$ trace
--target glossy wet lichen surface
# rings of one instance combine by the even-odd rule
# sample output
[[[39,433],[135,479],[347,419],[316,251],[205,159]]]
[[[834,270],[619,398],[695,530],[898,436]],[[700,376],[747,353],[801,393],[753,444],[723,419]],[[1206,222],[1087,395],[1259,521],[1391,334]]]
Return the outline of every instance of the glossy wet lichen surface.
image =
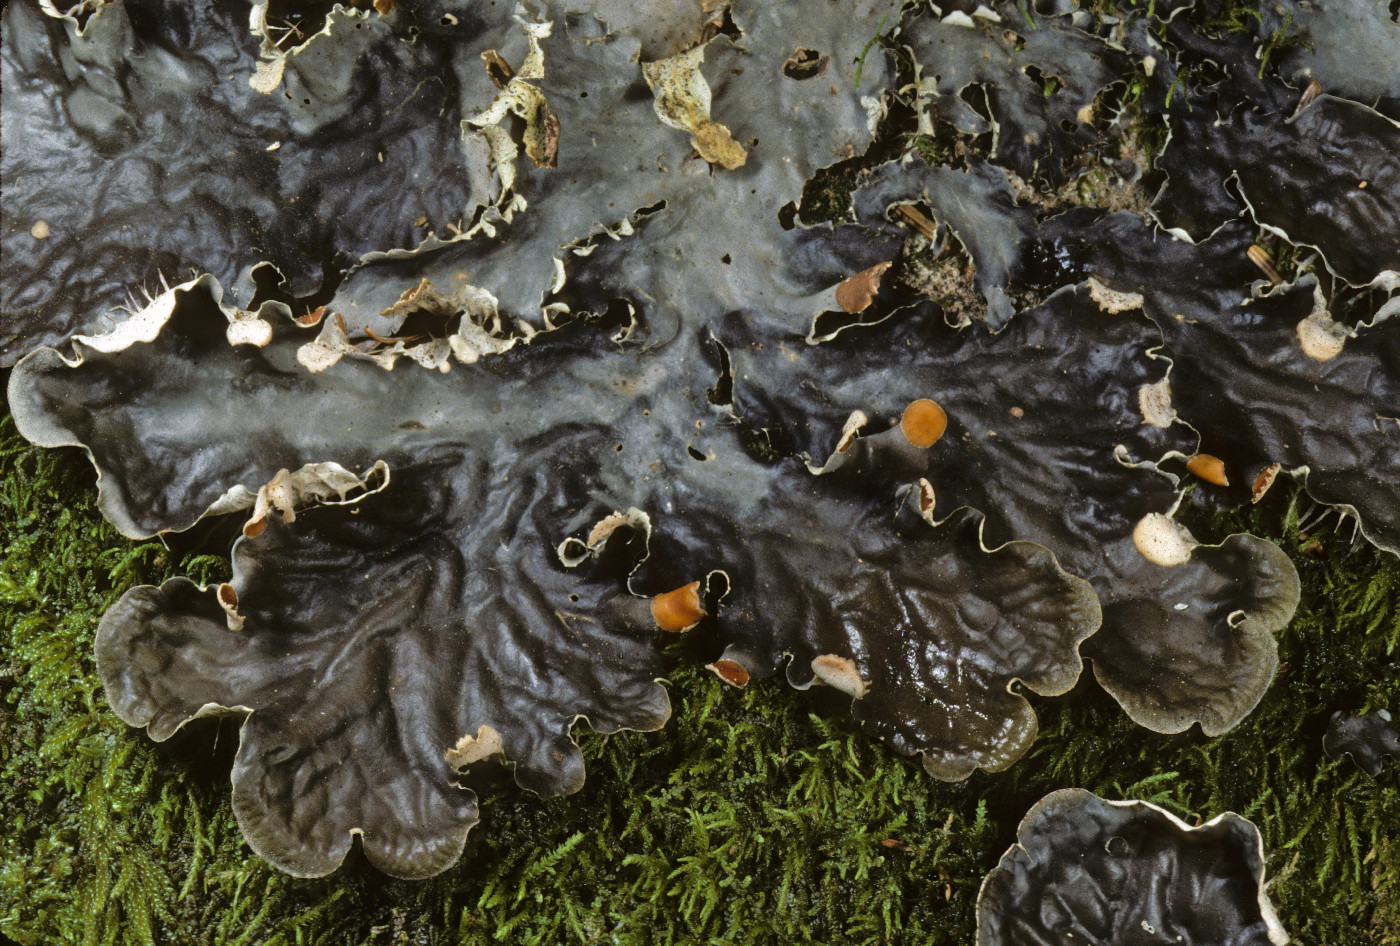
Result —
[[[1330,520],[1302,530],[1282,505],[1215,529],[1217,534],[1248,526],[1275,536],[1299,564],[1304,592],[1299,614],[1280,636],[1281,676],[1249,719],[1225,737],[1155,735],[1136,726],[1089,679],[1064,698],[1038,700],[1041,731],[1030,753],[1006,773],[941,784],[840,720],[844,709],[768,681],[738,693],[702,669],[672,675],[673,720],[664,732],[583,738],[590,778],[579,793],[543,803],[502,781],[482,798],[491,815],[471,834],[464,864],[428,882],[389,881],[357,858],[327,880],[292,879],[247,851],[229,807],[227,775],[237,737],[233,722],[203,721],[171,745],[157,746],[107,712],[91,658],[96,620],[126,587],[188,573],[215,582],[228,577],[228,562],[120,538],[93,510],[91,469],[78,452],[54,453],[27,447],[6,424],[4,447],[3,695],[3,872],[0,876],[0,929],[20,942],[223,943],[297,940],[314,943],[603,942],[968,942],[975,932],[973,904],[984,876],[1013,841],[1022,816],[1044,793],[1080,785],[1108,798],[1147,798],[1188,820],[1234,810],[1257,822],[1265,840],[1273,903],[1293,936],[1319,942],[1391,942],[1398,932],[1393,892],[1400,887],[1400,795],[1393,762],[1374,780],[1348,759],[1328,761],[1321,744],[1332,711],[1397,706],[1395,603],[1400,575],[1394,559],[1351,546]]]
[[[967,941],[978,885],[1037,798],[1068,785],[1155,803],[1192,823],[1233,809],[1260,826],[1272,899],[1293,936],[1321,941],[1395,938],[1394,769],[1370,742],[1342,750],[1329,718],[1394,708],[1400,375],[1394,362],[1396,89],[1330,51],[1395,28],[1384,15],[1185,4],[1139,9],[905,9],[869,2],[840,16],[741,4],[606,30],[607,3],[463,17],[412,5],[333,13],[305,46],[236,38],[235,91],[197,100],[210,141],[185,135],[163,12],[134,3],[62,19],[28,7],[6,11],[6,346],[14,426],[33,442],[86,445],[102,479],[96,503],[82,465],[6,439],[8,785],[1,930],[24,941],[456,941]],[[174,142],[183,179],[155,205],[115,169],[82,242],[43,182],[97,166],[139,168]],[[211,244],[177,239],[198,280],[162,247],[119,226],[125,213],[163,221],[194,188],[205,213],[239,221]],[[314,201],[359,136],[373,149],[351,201],[293,234],[263,191]],[[11,133],[21,112],[72,125],[80,158],[64,172]],[[347,104],[377,116],[414,75],[450,68],[453,83],[357,130],[341,122]],[[201,13],[182,23],[196,64],[244,27]],[[208,191],[220,138],[261,143],[233,163],[249,187]],[[432,185],[394,175],[444,159],[462,172]],[[382,86],[327,83],[390,61]],[[64,113],[44,113],[43,82],[66,84]],[[462,116],[460,137],[401,129]],[[432,881],[377,890],[375,870]],[[245,124],[269,94],[282,123]]]

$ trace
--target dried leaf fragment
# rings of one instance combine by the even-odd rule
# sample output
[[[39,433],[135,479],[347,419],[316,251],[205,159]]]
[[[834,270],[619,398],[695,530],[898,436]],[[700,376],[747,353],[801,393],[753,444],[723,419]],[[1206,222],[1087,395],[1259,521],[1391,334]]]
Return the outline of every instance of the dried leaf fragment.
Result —
[[[896,207],[894,211],[910,226],[927,239],[931,241],[936,238],[936,226],[933,220],[913,206],[908,204],[903,204]]]
[[[1323,88],[1316,78],[1309,78],[1308,83],[1301,94],[1296,108],[1293,114],[1295,117],[1314,101],[1323,92]]]
[[[558,149],[561,127],[557,114],[552,109],[541,95],[536,102],[536,113],[528,121],[525,137],[526,153],[538,168],[556,168],[558,161]]]
[[[1274,265],[1267,251],[1257,244],[1251,244],[1247,250],[1247,255],[1250,261],[1263,272],[1272,285],[1281,285],[1284,281]]]
[[[837,303],[847,314],[857,314],[868,308],[879,290],[882,276],[891,266],[893,262],[883,262],[849,277],[837,286],[835,293]]]
[[[1254,479],[1252,486],[1251,502],[1256,504],[1261,501],[1274,482],[1281,469],[1281,464],[1276,462],[1264,468]]]

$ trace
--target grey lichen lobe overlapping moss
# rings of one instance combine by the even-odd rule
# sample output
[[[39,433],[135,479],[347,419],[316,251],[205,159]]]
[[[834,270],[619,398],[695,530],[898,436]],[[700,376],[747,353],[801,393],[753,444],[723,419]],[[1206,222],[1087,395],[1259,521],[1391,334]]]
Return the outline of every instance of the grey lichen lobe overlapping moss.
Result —
[[[659,726],[667,715],[645,599],[722,571],[700,608],[725,650],[711,665],[731,684],[786,668],[795,686],[824,682],[849,692],[861,721],[946,779],[1011,764],[1034,737],[1035,715],[1013,684],[1052,694],[1072,686],[1103,601],[1107,628],[1089,641],[1098,676],[1135,718],[1159,729],[1227,730],[1256,703],[1273,673],[1272,634],[1297,603],[1293,566],[1269,543],[1238,535],[1217,548],[1184,548],[1174,565],[1150,562],[1134,531],[1177,509],[1179,485],[1157,465],[1201,453],[1196,429],[1143,422],[1141,391],[1166,382],[1172,329],[1151,311],[1158,286],[1127,286],[1122,272],[1016,314],[1012,295],[1031,243],[1086,242],[1087,220],[1055,230],[1009,202],[991,213],[995,266],[947,201],[921,195],[971,252],[983,294],[1004,299],[1003,332],[944,332],[938,310],[897,312],[880,332],[842,331],[807,349],[819,312],[852,306],[838,288],[895,258],[899,235],[880,207],[859,225],[794,227],[791,212],[814,171],[869,144],[887,66],[847,25],[782,4],[735,8],[731,27],[704,20],[672,68],[638,68],[643,39],[582,15],[519,23],[511,62],[540,58],[508,81],[464,128],[469,165],[496,175],[472,180],[482,208],[459,236],[364,258],[325,310],[298,321],[275,307],[250,316],[202,282],[161,297],[160,332],[129,347],[76,342],[69,360],[41,352],[16,371],[11,398],[22,427],[47,441],[87,444],[136,534],[186,527],[240,486],[245,494],[328,454],[351,470],[387,461],[394,483],[350,509],[319,509],[240,541],[232,583],[203,593],[187,582],[134,592],[105,620],[99,651],[114,706],[158,737],[213,706],[251,710],[235,771],[235,807],[254,847],[297,874],[331,871],[360,831],[373,862],[394,873],[420,877],[452,862],[476,813],[452,770],[498,753],[515,765],[517,782],[547,794],[577,788],[583,770],[567,732],[580,715],[601,731]],[[865,461],[814,479],[801,460],[840,448],[829,432],[853,409],[884,418],[929,395],[946,405],[958,449],[874,429],[855,440]],[[998,372],[951,368],[967,348],[999,362],[1008,347],[1061,361],[1073,393],[1048,395],[1028,385],[1008,408],[1038,452],[1001,437],[984,391]],[[1047,408],[1022,394],[1095,408],[1091,442],[1066,452]],[[650,516],[568,560],[540,552],[639,506]],[[1028,176],[1063,174],[1055,135],[1024,135]],[[331,679],[358,695],[331,699],[333,721],[305,718],[306,690]],[[159,438],[161,400],[204,442],[127,449]],[[356,576],[334,619],[307,612],[339,573]],[[488,131],[510,112],[525,120],[528,163],[510,161],[511,139]],[[761,463],[743,451],[730,423],[780,443]],[[460,364],[445,375],[383,371],[400,356],[445,369],[449,350]],[[668,74],[687,104],[661,106],[646,88]],[[332,769],[360,739],[378,747],[374,763]],[[1064,319],[1095,326],[1067,339],[1029,340]],[[831,51],[826,71],[788,68],[802,49]],[[891,352],[908,367],[901,392],[881,389]],[[1100,354],[1118,330],[1133,371]],[[307,365],[309,322],[332,357]],[[1073,259],[1046,283],[1076,284],[1085,262]],[[1022,125],[1057,121],[1018,97]],[[383,796],[332,809],[367,784],[383,785]],[[619,304],[630,315],[611,334],[596,319]],[[210,411],[213,390],[256,410]],[[406,328],[426,315],[439,321],[424,344]],[[450,341],[469,327],[481,337],[467,357]],[[286,417],[318,417],[315,429],[286,430]],[[160,656],[174,651],[186,665],[172,678]],[[881,347],[851,372],[850,349]],[[138,375],[158,379],[152,393],[123,382]],[[297,681],[280,661],[302,651]],[[857,311],[880,302],[872,284]],[[872,22],[893,3],[862,10]]]
[[[933,485],[940,519],[963,506],[982,511],[989,544],[1020,537],[1049,547],[1068,571],[1090,581],[1104,606],[1104,627],[1084,644],[1100,680],[1137,721],[1160,731],[1180,731],[1198,722],[1210,734],[1229,730],[1260,700],[1277,666],[1273,633],[1286,623],[1297,603],[1298,583],[1292,564],[1270,543],[1245,535],[1232,536],[1218,547],[1197,547],[1168,516],[1179,504],[1178,484],[1146,461],[1195,452],[1196,434],[1184,424],[1152,425],[1140,414],[1141,394],[1170,379],[1171,364],[1159,354],[1162,334],[1142,313],[1108,312],[1087,287],[1063,289],[1038,307],[1018,314],[999,334],[980,324],[961,329],[948,326],[938,308],[924,303],[900,314],[877,333],[848,331],[808,354],[800,364],[767,353],[779,347],[775,338],[744,350],[733,344],[735,378],[763,379],[756,384],[735,383],[735,409],[752,423],[771,427],[802,444],[836,441],[835,424],[811,425],[804,415],[798,377],[812,379],[835,400],[860,404],[872,417],[888,416],[918,393],[932,394],[949,414],[949,431],[942,443],[912,458],[884,448],[875,461],[852,465],[859,486],[877,489],[887,482],[925,480]],[[1173,557],[1157,555],[1141,524],[1159,524],[1175,542]],[[1006,363],[1007,350],[1018,352],[1014,365]],[[1113,350],[1112,360],[1094,354]]]
[[[1379,777],[1386,759],[1400,761],[1400,733],[1387,710],[1379,709],[1363,717],[1338,711],[1333,714],[1322,740],[1324,750],[1331,759],[1338,760],[1348,755],[1356,764],[1373,777]]]
[[[1231,812],[1192,827],[1162,808],[1143,801],[1111,802],[1080,789],[1064,789],[1042,799],[1028,813],[1017,831],[1017,842],[987,876],[978,897],[977,946],[1010,946],[1044,942],[1097,943],[1168,942],[1199,946],[1227,943],[1243,946],[1282,946],[1290,940],[1275,914],[1266,891],[1264,845],[1255,825]]]
[[[1087,15],[1036,18],[1023,16],[1014,5],[949,3],[931,3],[932,11],[907,19],[899,38],[914,51],[920,130],[931,134],[937,121],[947,122],[967,136],[989,135],[989,159],[1026,179],[1037,178],[1056,188],[1065,183],[1072,170],[1070,162],[1099,141],[1093,125],[1105,117],[1097,114],[1102,93],[1131,71],[1128,51],[1074,27],[1087,21]]]

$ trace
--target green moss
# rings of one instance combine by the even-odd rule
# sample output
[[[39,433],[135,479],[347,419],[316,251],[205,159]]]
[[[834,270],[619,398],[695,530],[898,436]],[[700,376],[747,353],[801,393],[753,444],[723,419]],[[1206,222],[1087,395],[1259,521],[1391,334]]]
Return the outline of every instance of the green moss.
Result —
[[[1275,269],[1286,285],[1296,281],[1304,264],[1308,258],[1303,249],[1276,234],[1261,229],[1256,243],[1266,251]]]
[[[1274,55],[1287,49],[1300,46],[1312,51],[1312,46],[1304,40],[1301,33],[1292,28],[1292,12],[1285,12],[1282,24],[1265,40],[1259,52],[1260,64],[1258,75],[1262,78],[1271,59]]]
[[[1205,3],[1200,6],[1200,15],[1204,17],[1203,27],[1207,34],[1217,36],[1248,32],[1253,30],[1263,23],[1263,17],[1259,9],[1260,3],[1256,0],[1217,0],[1217,2]]]
[[[911,149],[917,154],[928,164],[935,167],[950,163],[952,158],[951,149],[943,142],[933,135],[915,135],[911,140]]]
[[[858,58],[856,70],[853,77],[854,86],[859,87],[861,82],[866,58],[873,48],[884,43],[887,39],[884,29],[887,19],[887,14],[881,16],[874,33],[864,46]]]

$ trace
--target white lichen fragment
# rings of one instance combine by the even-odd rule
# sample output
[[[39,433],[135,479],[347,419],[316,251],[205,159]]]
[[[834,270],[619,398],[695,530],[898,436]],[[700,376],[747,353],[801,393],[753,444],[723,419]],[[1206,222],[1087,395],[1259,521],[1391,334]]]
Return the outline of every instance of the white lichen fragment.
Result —
[[[102,14],[109,6],[113,6],[110,0],[82,0],[76,3],[66,5],[60,11],[54,0],[40,0],[40,9],[47,16],[64,21],[65,28],[72,37],[79,38],[89,37],[93,34],[103,32],[103,27],[110,26],[109,20],[118,20],[129,30],[124,10],[118,10],[116,15],[102,20]],[[80,22],[79,17],[86,17],[86,23]]]
[[[325,70],[329,58],[327,41],[316,42],[319,37],[330,37],[337,20],[358,20],[369,22],[371,10],[358,10],[349,4],[335,4],[320,30],[307,36],[296,26],[270,14],[270,4],[265,0],[252,6],[249,17],[249,28],[252,35],[260,40],[259,55],[261,60],[248,80],[249,87],[261,94],[271,94],[281,85],[289,62],[315,48],[321,51],[309,58],[320,60],[311,64],[304,77],[314,86],[326,82],[334,86],[340,84],[339,76],[315,75],[318,69]],[[335,38],[341,49],[352,43],[363,49],[372,41],[369,30],[349,30],[342,27]],[[294,44],[288,40],[301,40]]]
[[[308,464],[295,471],[281,469],[265,484],[259,488],[254,501],[252,515],[243,528],[244,535],[253,538],[265,531],[268,516],[276,511],[286,523],[295,522],[297,509],[314,502],[336,505],[354,504],[386,488],[390,479],[389,467],[381,459],[362,478],[336,462]]]
[[[856,700],[862,697],[869,691],[869,683],[862,679],[853,661],[849,658],[825,653],[812,659],[811,665],[816,683],[827,685],[846,693]]]
[[[810,472],[816,475],[821,475],[831,473],[845,465],[849,460],[847,453],[856,441],[860,430],[870,422],[868,416],[862,410],[855,410],[849,416],[843,427],[842,433],[833,452],[821,466],[808,459],[805,464]]]
[[[318,374],[328,369],[340,361],[343,356],[359,351],[349,342],[344,326],[343,320],[339,318],[330,318],[323,321],[320,334],[316,339],[301,346],[297,352],[297,361],[313,374]]]
[[[1104,311],[1111,314],[1117,314],[1127,311],[1142,309],[1145,301],[1143,296],[1139,293],[1123,292],[1109,288],[1093,277],[1088,277],[1087,286],[1091,299]]]
[[[1138,392],[1139,408],[1145,423],[1164,429],[1176,421],[1178,416],[1173,407],[1169,378],[1165,377],[1156,383],[1142,385]]]
[[[481,725],[474,736],[469,734],[462,736],[455,745],[444,752],[444,758],[455,769],[463,769],[478,761],[504,755],[503,741],[499,731],[488,725]]]
[[[469,364],[476,362],[482,355],[500,354],[514,345],[516,339],[499,339],[470,323],[464,321],[461,330],[447,339],[452,354],[462,363]]]
[[[516,345],[519,337],[505,337],[496,295],[473,285],[465,285],[450,293],[442,293],[426,278],[397,303],[380,314],[393,318],[405,317],[412,312],[428,312],[444,319],[460,314],[461,318],[458,331],[446,338],[440,361],[415,356],[416,348],[403,348],[401,343],[394,348],[427,367],[437,367],[446,371],[446,351],[450,351],[461,363],[472,364],[484,355],[501,353]]]
[[[498,299],[488,291],[472,285],[465,285],[450,293],[443,293],[426,278],[403,293],[398,301],[379,313],[383,316],[401,323],[411,314],[423,312],[440,318],[445,326],[451,318],[460,316],[459,327],[453,334],[440,338],[377,339],[381,347],[367,350],[350,339],[344,320],[338,316],[324,320],[318,337],[298,348],[297,359],[310,373],[321,373],[346,357],[372,361],[386,370],[391,370],[400,358],[407,358],[425,367],[447,373],[452,356],[465,365],[475,363],[483,356],[503,353],[529,337],[528,325],[520,335],[507,335],[498,308]]]
[[[172,316],[176,305],[176,292],[193,289],[197,281],[192,281],[177,286],[162,293],[118,324],[111,332],[97,336],[75,336],[77,340],[93,350],[105,353],[113,353],[121,351],[136,343],[149,343],[156,338],[160,330]]]
[[[133,345],[153,342],[174,314],[181,293],[206,292],[229,322],[226,337],[231,345],[245,344],[264,345],[271,340],[273,329],[266,316],[274,315],[290,317],[290,312],[284,304],[277,302],[266,302],[255,312],[246,311],[225,302],[222,288],[214,277],[207,274],[172,287],[165,286],[162,278],[163,291],[153,298],[147,295],[145,304],[137,308],[134,302],[129,306],[118,308],[117,313],[124,311],[128,313],[124,319],[114,313],[111,317],[115,323],[111,331],[100,335],[77,335],[74,340],[91,350],[109,354],[123,351]],[[81,360],[68,362],[76,365]]]
[[[1167,516],[1159,513],[1149,513],[1140,520],[1133,532],[1133,542],[1139,553],[1150,562],[1167,567],[1183,564],[1188,561],[1194,548],[1199,544],[1185,527]]]
[[[868,417],[863,411],[857,410],[851,413],[844,425],[841,436],[836,447],[836,452],[843,453],[847,451],[855,440],[859,430],[868,425]]]
[[[232,346],[242,345],[265,346],[273,339],[273,328],[271,324],[261,319],[255,313],[238,310],[232,317],[226,332],[227,341]]]
[[[492,165],[496,168],[501,195],[512,192],[516,176],[516,161],[520,150],[506,120],[512,114],[525,121],[523,137],[527,152],[537,165],[546,166],[550,119],[554,116],[541,89],[530,82],[544,78],[544,52],[540,41],[551,36],[553,23],[531,23],[520,20],[526,34],[529,50],[521,66],[498,93],[489,107],[480,113],[462,121],[461,128],[463,147],[470,151],[471,140],[478,136],[486,141]],[[517,196],[515,203],[501,211],[507,222],[516,210],[525,210],[525,201]],[[558,129],[556,117],[553,130],[557,140]]]
[[[250,88],[261,94],[271,94],[281,84],[285,70],[286,62],[285,58],[280,57],[275,60],[260,62],[248,80]]]
[[[1350,335],[1350,328],[1333,320],[1324,307],[1318,306],[1309,316],[1298,323],[1297,332],[1301,349],[1309,357],[1319,362],[1327,362],[1342,352],[1346,340]]]
[[[573,537],[567,538],[560,543],[556,550],[561,562],[567,567],[574,568],[590,557],[599,553],[606,545],[613,534],[620,529],[632,530],[642,536],[644,545],[649,541],[651,526],[649,515],[634,506],[623,512],[615,511],[596,522],[591,529],[585,541]]]
[[[245,620],[238,610],[238,594],[231,584],[224,583],[219,586],[216,592],[216,597],[221,609],[225,612],[227,625],[230,631],[239,631],[243,628]]]
[[[614,512],[600,520],[592,527],[587,539],[587,548],[592,552],[599,552],[618,529],[628,529],[636,532],[649,539],[651,528],[650,518],[647,513],[635,507],[630,507],[624,512]]]
[[[223,515],[251,508],[256,500],[256,493],[241,484],[235,484],[206,509],[205,515],[211,517]]]
[[[728,169],[739,168],[747,162],[747,152],[734,138],[727,127],[711,119],[711,90],[699,67],[704,61],[704,46],[678,56],[643,65],[643,73],[654,95],[654,108],[659,118],[668,126],[689,132],[696,150],[708,163]]]

